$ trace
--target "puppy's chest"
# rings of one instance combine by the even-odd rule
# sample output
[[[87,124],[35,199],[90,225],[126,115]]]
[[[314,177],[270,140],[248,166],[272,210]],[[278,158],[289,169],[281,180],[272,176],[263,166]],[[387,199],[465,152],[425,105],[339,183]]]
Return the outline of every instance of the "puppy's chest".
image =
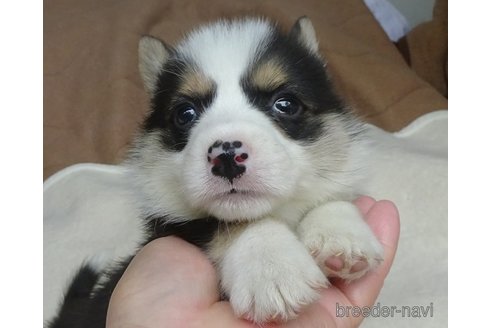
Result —
[[[218,263],[222,258],[225,251],[231,244],[247,227],[262,220],[231,222],[225,222],[212,217],[209,217],[181,222],[173,222],[169,218],[164,217],[146,218],[147,243],[155,239],[168,236],[176,236],[202,249],[209,257],[213,262]],[[301,214],[295,211],[284,209],[286,210],[275,214],[280,215],[284,212],[284,216],[281,221],[289,226],[292,231],[295,231],[299,222],[302,218]]]

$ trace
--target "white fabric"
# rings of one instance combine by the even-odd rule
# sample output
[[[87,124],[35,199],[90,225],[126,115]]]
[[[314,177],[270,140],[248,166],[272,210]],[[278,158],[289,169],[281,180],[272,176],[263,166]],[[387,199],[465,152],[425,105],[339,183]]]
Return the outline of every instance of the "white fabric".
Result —
[[[376,147],[368,166],[371,171],[366,186],[366,193],[377,199],[390,199],[397,205],[401,218],[401,234],[398,252],[393,266],[378,300],[380,306],[424,306],[420,314],[428,317],[415,318],[403,317],[402,313],[395,312],[394,317],[366,318],[363,327],[447,327],[447,111],[437,111],[422,116],[400,132],[392,134],[371,126],[370,135]],[[44,185],[44,318],[49,320],[55,312],[67,283],[82,261],[89,260],[95,266],[104,265],[116,258],[131,254],[142,240],[136,219],[137,212],[125,181],[123,169],[118,166],[95,164],[79,164],[62,170],[48,179]],[[432,304],[432,312],[425,313],[425,309]]]
[[[401,224],[401,231],[397,254],[393,266],[378,300],[381,306],[421,306],[426,307],[432,305],[432,317],[410,318],[396,312],[394,318],[369,318],[365,320],[364,327],[447,327],[447,321],[447,162],[447,111],[438,111],[424,115],[402,130],[393,135],[376,128],[372,128],[372,136],[379,146],[373,157],[373,162],[369,165],[372,171],[366,193],[377,199],[388,199],[393,201],[399,209]]]
[[[407,21],[403,15],[389,2],[386,0],[364,0],[366,5],[379,23],[388,36],[391,41],[395,42],[397,41],[408,33],[410,29]]]

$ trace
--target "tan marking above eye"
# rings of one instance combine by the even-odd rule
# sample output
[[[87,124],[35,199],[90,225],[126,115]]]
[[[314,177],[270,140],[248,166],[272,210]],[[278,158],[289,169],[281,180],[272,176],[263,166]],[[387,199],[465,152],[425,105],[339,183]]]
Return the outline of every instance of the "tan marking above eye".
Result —
[[[203,73],[195,71],[190,71],[183,74],[182,78],[182,82],[178,90],[178,94],[191,95],[199,95],[204,96],[208,95],[214,91],[214,82],[203,74]]]
[[[272,59],[260,64],[253,71],[251,76],[252,80],[251,79],[252,83],[260,89],[268,91],[272,91],[285,84],[288,82],[288,75],[281,64],[276,59]]]

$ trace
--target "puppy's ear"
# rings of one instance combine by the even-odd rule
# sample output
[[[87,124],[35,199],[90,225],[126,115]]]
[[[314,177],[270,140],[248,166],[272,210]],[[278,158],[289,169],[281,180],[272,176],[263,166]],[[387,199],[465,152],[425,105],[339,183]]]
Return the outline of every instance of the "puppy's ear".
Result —
[[[158,78],[161,71],[164,65],[169,58],[172,51],[170,47],[160,40],[151,36],[143,36],[139,42],[139,47],[138,51],[139,55],[139,70],[146,90],[149,94],[153,94],[155,91]]]
[[[318,54],[318,43],[315,31],[311,21],[307,16],[301,16],[296,22],[292,28],[290,32],[290,36],[298,41],[302,45],[314,54]]]

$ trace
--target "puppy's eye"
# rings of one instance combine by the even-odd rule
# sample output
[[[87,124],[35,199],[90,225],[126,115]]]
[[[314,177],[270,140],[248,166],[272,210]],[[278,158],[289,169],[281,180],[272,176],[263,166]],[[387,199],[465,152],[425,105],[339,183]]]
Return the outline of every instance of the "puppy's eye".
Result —
[[[301,112],[302,108],[301,104],[295,97],[291,96],[285,96],[278,98],[274,103],[272,107],[272,109],[277,113],[283,115],[292,117],[297,115]]]
[[[184,104],[176,109],[174,118],[174,122],[177,127],[181,129],[188,129],[197,118],[198,116],[196,109],[190,104]]]

